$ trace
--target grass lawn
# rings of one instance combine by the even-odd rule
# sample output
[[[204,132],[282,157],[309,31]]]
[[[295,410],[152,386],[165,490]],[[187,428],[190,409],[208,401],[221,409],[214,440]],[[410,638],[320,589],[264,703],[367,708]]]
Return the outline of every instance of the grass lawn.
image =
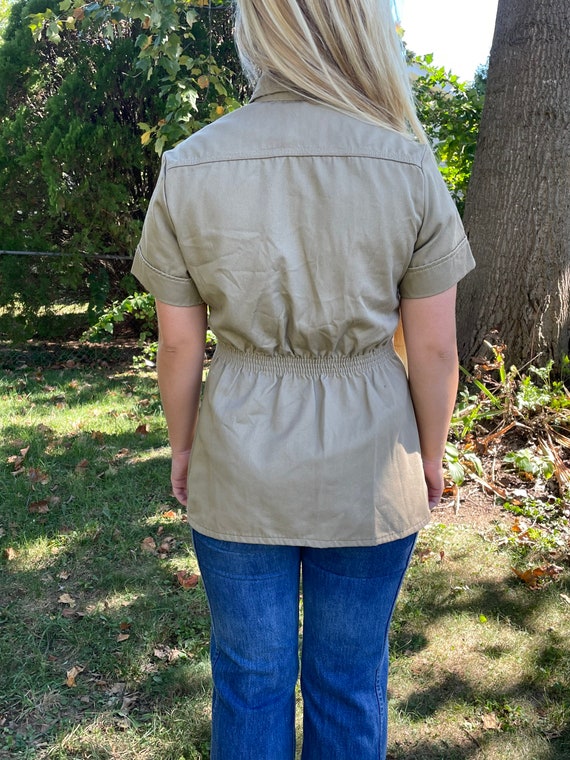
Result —
[[[0,375],[0,758],[119,760],[196,760],[209,757],[209,713],[208,612],[184,517],[169,491],[169,467],[166,431],[152,369],[137,370],[80,353],[69,361],[16,362]],[[393,629],[389,756],[393,760],[568,760],[570,756],[570,585],[567,504],[558,499],[551,511],[556,530],[526,513],[516,517],[495,508],[471,525],[468,507],[456,517],[452,505],[436,512],[432,525],[423,533],[396,612]],[[521,580],[511,567],[531,573]]]

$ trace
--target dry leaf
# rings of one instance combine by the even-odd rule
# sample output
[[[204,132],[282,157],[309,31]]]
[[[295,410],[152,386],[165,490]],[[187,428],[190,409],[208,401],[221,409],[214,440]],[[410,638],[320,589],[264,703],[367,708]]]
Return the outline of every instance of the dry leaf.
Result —
[[[45,473],[36,468],[30,468],[27,472],[29,480],[33,483],[39,483],[43,485],[47,484],[49,481],[49,476]]]
[[[138,425],[135,431],[135,434],[143,436],[148,435],[149,431],[148,424],[144,423],[141,423],[143,424]]]
[[[142,541],[141,546],[141,550],[145,553],[156,553],[156,543],[152,537],[147,537]]]
[[[164,556],[168,554],[176,548],[176,539],[171,536],[167,536],[163,538],[161,543],[158,549],[158,554]]]
[[[83,459],[76,465],[75,470],[75,474],[80,474],[85,473],[85,472],[89,465],[89,463],[88,459]]]
[[[492,712],[482,716],[482,723],[483,729],[488,730],[499,730],[501,727],[501,723],[496,714]]]
[[[177,514],[174,510],[171,509],[162,513],[162,517],[165,519],[176,519],[178,515]]]
[[[16,558],[17,554],[14,548],[12,547],[7,547],[4,551],[4,558],[9,561],[13,560]]]
[[[20,469],[25,459],[30,447],[29,446],[20,449],[20,455],[13,455],[8,458],[7,462],[13,465],[16,470]]]
[[[84,671],[84,668],[80,666],[75,666],[68,671],[67,670],[66,677],[66,685],[71,688],[76,686],[76,679],[79,674]]]
[[[522,572],[513,567],[512,570],[525,584],[531,588],[538,588],[541,579],[548,577],[555,581],[562,571],[562,568],[555,565],[550,565],[546,566],[532,568]]]
[[[70,576],[70,573],[66,571],[61,571],[61,572],[57,574],[57,578],[61,579],[62,580],[68,580]]]
[[[179,584],[182,588],[186,590],[197,586],[200,576],[196,574],[189,573],[186,571],[180,571],[176,573],[176,578]]]
[[[62,610],[62,617],[66,618],[67,619],[76,619],[80,617],[79,613],[73,609],[68,607],[67,607]]]
[[[119,642],[122,642],[127,640],[130,638],[130,634],[124,633],[122,633],[118,635],[116,640]]]
[[[28,507],[28,511],[33,514],[45,514],[49,512],[49,501],[44,499],[30,503]]]
[[[563,600],[570,604],[570,596],[561,593],[560,595]]]
[[[67,593],[63,593],[58,599],[58,602],[62,604],[68,604],[71,608],[75,607],[76,603],[74,599]]]

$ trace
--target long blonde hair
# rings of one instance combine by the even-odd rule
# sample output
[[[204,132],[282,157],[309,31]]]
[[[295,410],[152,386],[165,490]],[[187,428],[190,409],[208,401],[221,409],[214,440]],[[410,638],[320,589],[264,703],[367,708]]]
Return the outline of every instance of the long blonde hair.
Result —
[[[246,74],[254,82],[262,72],[267,72],[282,85],[307,97],[372,123],[409,135],[413,134],[421,142],[428,142],[416,113],[402,46],[396,30],[389,0],[235,0],[236,10],[235,40]]]

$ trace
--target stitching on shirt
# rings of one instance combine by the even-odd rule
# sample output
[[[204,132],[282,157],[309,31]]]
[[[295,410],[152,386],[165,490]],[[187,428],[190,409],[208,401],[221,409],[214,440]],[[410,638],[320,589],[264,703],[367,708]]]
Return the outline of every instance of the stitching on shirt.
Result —
[[[421,161],[393,155],[380,155],[362,152],[327,152],[323,151],[315,152],[307,148],[298,148],[290,147],[286,149],[268,149],[255,154],[245,153],[228,154],[210,158],[201,158],[177,160],[175,164],[166,167],[167,171],[188,167],[219,163],[262,160],[278,158],[339,158],[343,159],[358,158],[399,163],[418,168],[421,172]]]
[[[173,280],[183,283],[188,283],[192,281],[190,277],[185,278],[172,275],[163,272],[152,265],[144,256],[140,248],[141,247],[137,248],[137,253],[140,257],[145,265],[154,272],[162,277]]]
[[[437,267],[444,265],[447,261],[455,256],[460,248],[467,242],[466,236],[463,236],[459,243],[449,253],[433,262],[418,266],[410,266],[407,271],[407,274],[414,274],[424,272]]]

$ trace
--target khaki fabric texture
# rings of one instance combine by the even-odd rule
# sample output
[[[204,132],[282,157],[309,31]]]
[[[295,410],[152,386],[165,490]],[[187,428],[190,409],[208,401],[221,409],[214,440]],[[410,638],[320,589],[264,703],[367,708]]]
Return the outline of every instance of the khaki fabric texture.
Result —
[[[269,78],[262,78],[251,103],[207,126],[165,155],[160,173],[131,271],[159,301],[183,307],[206,302],[219,345],[210,369],[189,469],[188,521],[197,531],[224,540],[323,547],[373,545],[410,535],[428,523],[429,514],[416,425],[404,368],[393,350],[392,338],[398,322],[399,299],[432,296],[454,286],[474,265],[462,224],[428,147],[280,89]]]

